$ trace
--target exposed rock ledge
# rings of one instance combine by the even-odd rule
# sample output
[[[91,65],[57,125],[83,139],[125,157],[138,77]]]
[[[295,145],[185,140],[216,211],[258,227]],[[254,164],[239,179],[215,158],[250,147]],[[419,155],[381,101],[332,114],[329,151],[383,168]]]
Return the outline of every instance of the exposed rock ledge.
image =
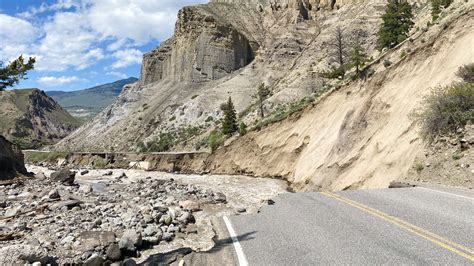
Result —
[[[27,175],[27,171],[24,164],[24,158],[22,153],[20,149],[15,145],[10,142],[0,135],[0,180],[11,179],[17,176],[18,173]]]

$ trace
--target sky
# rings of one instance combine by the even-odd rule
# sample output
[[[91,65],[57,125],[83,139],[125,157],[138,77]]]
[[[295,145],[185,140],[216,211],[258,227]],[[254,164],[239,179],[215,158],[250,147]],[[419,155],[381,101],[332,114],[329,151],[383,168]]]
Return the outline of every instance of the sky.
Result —
[[[15,88],[38,88],[46,91],[57,90],[69,91],[87,88],[129,77],[138,77],[143,54],[153,49],[161,42],[172,36],[178,10],[184,6],[208,2],[208,0],[48,0],[44,1],[34,0],[0,0],[0,60],[6,64],[21,55],[36,57],[35,69],[27,73],[28,80],[21,81]]]

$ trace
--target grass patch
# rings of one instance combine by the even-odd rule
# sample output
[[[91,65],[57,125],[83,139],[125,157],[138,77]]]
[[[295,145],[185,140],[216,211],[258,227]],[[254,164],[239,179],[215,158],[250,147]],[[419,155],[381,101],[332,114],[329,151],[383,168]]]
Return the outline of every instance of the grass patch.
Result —
[[[168,132],[160,133],[156,139],[145,144],[142,143],[139,148],[141,152],[166,152],[171,150],[175,146],[182,143],[185,144],[189,140],[197,136],[202,133],[202,127],[181,127],[176,130]]]
[[[313,99],[305,97],[299,101],[291,103],[288,105],[284,105],[280,106],[263,120],[258,123],[255,127],[255,129],[259,129],[266,126],[283,120],[296,113],[301,111],[313,101]]]
[[[28,151],[30,152],[25,152],[25,161],[28,163],[34,163],[34,164],[42,162],[50,162],[55,161],[61,158],[66,158],[71,154],[68,152],[46,152]]]

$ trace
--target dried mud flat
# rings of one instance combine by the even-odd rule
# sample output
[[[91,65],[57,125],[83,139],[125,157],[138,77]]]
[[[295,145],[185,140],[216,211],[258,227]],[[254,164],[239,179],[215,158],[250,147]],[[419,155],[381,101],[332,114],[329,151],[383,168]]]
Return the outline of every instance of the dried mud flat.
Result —
[[[240,176],[212,175],[182,175],[134,170],[95,170],[71,169],[76,175],[63,169],[60,173],[43,167],[28,165],[28,171],[35,173],[35,177],[12,184],[0,186],[0,265],[29,263],[44,264],[76,264],[97,265],[115,263],[143,263],[152,258],[156,259],[161,254],[177,251],[186,253],[208,251],[215,245],[213,240],[216,236],[212,221],[221,216],[255,212],[277,194],[286,192],[287,184],[280,180]],[[164,256],[162,263],[170,262],[168,257]]]

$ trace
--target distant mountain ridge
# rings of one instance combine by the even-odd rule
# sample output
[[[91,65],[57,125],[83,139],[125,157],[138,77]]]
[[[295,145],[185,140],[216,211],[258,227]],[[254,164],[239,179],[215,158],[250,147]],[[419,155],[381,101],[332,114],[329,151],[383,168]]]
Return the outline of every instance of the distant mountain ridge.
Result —
[[[130,78],[124,79],[90,88],[87,89],[69,92],[61,91],[49,91],[45,93],[55,100],[73,116],[86,120],[91,118],[108,106],[113,103],[116,98],[121,92],[124,86],[138,81],[138,79],[131,76]]]

